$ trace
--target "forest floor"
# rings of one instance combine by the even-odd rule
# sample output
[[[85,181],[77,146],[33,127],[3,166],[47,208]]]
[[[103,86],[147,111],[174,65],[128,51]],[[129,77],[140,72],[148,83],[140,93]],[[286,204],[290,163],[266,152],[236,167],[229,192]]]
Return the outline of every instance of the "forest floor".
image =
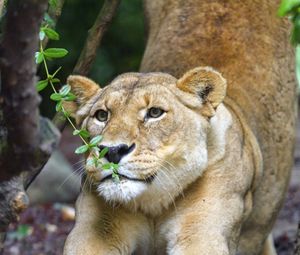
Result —
[[[32,206],[21,215],[19,224],[12,224],[8,233],[5,245],[4,255],[61,255],[63,250],[63,246],[67,235],[73,227],[74,223],[72,215],[74,212],[74,204],[66,204],[55,203],[51,204],[47,204]],[[293,255],[293,247],[295,239],[297,227],[300,217],[300,121],[298,121],[297,142],[295,154],[295,163],[292,174],[291,181],[285,203],[280,213],[273,232],[276,248],[279,255]],[[74,141],[67,143],[64,140],[63,144],[67,144],[72,149],[62,148],[64,152],[72,151],[75,146]],[[79,159],[73,157],[74,154],[67,153],[67,158],[73,162]]]

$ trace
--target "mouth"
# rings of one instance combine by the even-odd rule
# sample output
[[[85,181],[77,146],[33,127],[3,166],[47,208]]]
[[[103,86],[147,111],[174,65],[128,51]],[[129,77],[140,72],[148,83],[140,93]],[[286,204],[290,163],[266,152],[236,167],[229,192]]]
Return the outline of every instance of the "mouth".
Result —
[[[151,184],[155,177],[155,174],[149,176],[143,179],[136,178],[130,177],[127,176],[122,174],[118,174],[118,175],[120,178],[120,180],[125,179],[133,181],[142,182],[149,184]],[[112,174],[111,174],[107,176],[100,181],[101,182],[103,182],[107,180],[113,179]]]

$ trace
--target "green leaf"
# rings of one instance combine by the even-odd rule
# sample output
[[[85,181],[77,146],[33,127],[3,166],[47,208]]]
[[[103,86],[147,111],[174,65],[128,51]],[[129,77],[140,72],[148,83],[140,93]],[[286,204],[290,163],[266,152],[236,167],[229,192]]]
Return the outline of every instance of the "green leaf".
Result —
[[[68,93],[68,95],[64,97],[64,100],[67,101],[73,101],[77,98],[76,97],[73,93]]]
[[[39,52],[36,52],[35,55],[35,61],[38,65],[39,64],[44,60],[44,56],[43,53]]]
[[[300,0],[282,0],[282,1],[278,10],[278,15],[281,17],[285,16],[296,10],[300,5]]]
[[[108,147],[104,147],[106,148],[102,149],[99,155],[99,158],[103,158],[107,153],[109,151]]]
[[[79,135],[83,137],[84,138],[88,138],[90,135],[88,131],[83,129],[79,130],[77,129],[73,131],[73,135]]]
[[[81,154],[87,152],[89,150],[89,146],[85,145],[83,145],[79,147],[75,150],[76,155],[77,154]]]
[[[99,166],[99,160],[96,158],[94,158],[94,166],[97,167]]]
[[[99,136],[94,136],[96,137],[92,138],[89,144],[91,147],[96,146],[97,146],[99,142],[102,142],[100,141],[104,138],[102,136],[98,135]]]
[[[100,167],[104,170],[109,170],[113,167],[111,167],[111,163],[106,163],[104,164]]]
[[[93,165],[96,167],[98,167],[101,162],[97,157],[93,156],[92,161],[93,159]]]
[[[62,99],[61,95],[58,93],[55,93],[51,94],[50,98],[55,101],[61,101]]]
[[[93,151],[95,151],[99,152],[101,150],[96,146],[95,146],[91,147],[92,152]]]
[[[61,48],[49,48],[45,50],[44,53],[45,56],[51,58],[61,58],[67,55],[68,53],[69,52],[65,49]]]
[[[44,27],[46,28],[42,28],[42,30],[47,37],[52,40],[59,40],[59,34],[54,30],[48,27]]]
[[[46,34],[45,33],[42,29],[39,33],[39,37],[40,41],[43,41],[44,39]]]
[[[63,97],[67,96],[71,89],[71,86],[69,85],[65,85],[59,90],[59,94]]]
[[[115,173],[116,171],[116,174],[119,167],[119,165],[114,163],[110,163],[112,164],[112,167]]]
[[[61,81],[57,78],[52,78],[51,81],[53,83],[59,83]]]
[[[54,59],[49,57],[48,57],[44,55],[45,59],[50,60],[48,61],[52,61]]]
[[[77,129],[73,131],[73,135],[79,135],[80,134],[80,130]]]
[[[83,138],[87,138],[91,136],[90,135],[88,131],[87,130],[82,129],[80,130],[80,134]]]
[[[39,92],[46,88],[48,84],[48,80],[47,79],[45,80],[40,80],[36,85],[37,91]]]
[[[56,110],[57,112],[62,110],[62,101],[58,101],[56,105]]]

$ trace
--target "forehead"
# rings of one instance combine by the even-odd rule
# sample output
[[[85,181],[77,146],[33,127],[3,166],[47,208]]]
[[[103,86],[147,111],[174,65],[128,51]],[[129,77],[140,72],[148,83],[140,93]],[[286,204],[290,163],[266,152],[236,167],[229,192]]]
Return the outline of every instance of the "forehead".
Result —
[[[99,103],[112,104],[114,105],[119,104],[127,104],[137,101],[135,100],[144,101],[148,104],[154,100],[163,99],[172,95],[172,89],[174,89],[176,85],[176,79],[170,75],[165,74],[161,73],[149,73],[145,74],[141,73],[130,73],[119,76],[112,81],[110,85],[105,88],[100,98],[99,99]]]
[[[129,92],[133,92],[133,90],[140,88],[140,89],[145,88],[150,85],[159,85],[165,87],[169,87],[176,84],[176,78],[168,74],[162,73],[126,73],[124,74],[119,76],[114,79],[109,86],[110,89],[115,90],[119,90],[123,89],[129,91]]]

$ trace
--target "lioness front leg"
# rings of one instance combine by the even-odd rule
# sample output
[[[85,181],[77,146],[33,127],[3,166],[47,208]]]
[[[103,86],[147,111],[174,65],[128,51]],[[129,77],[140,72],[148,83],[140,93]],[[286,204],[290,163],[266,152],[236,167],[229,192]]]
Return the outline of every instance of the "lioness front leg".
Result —
[[[224,197],[204,197],[199,201],[196,202],[192,200],[188,203],[195,203],[187,207],[188,209],[183,211],[179,217],[175,215],[170,225],[173,229],[168,229],[174,235],[169,235],[168,255],[236,255],[238,237],[240,233],[241,226],[245,213],[244,201],[240,195],[236,194],[229,195],[224,193]]]
[[[76,205],[76,222],[75,226],[69,235],[65,244],[64,255],[126,255],[133,253],[138,243],[144,243],[149,240],[148,225],[146,218],[139,214],[131,215],[127,212],[119,208],[115,210],[107,205],[104,201],[95,194],[90,193],[83,191],[78,198]]]

